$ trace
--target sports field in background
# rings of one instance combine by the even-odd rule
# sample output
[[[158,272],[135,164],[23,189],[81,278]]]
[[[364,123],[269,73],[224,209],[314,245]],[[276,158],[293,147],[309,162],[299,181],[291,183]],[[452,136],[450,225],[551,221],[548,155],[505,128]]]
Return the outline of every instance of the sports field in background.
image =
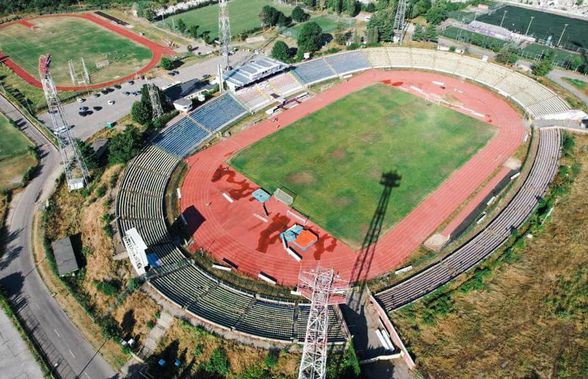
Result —
[[[573,48],[588,48],[588,21],[579,19],[566,17],[509,5],[501,8],[491,14],[477,16],[477,20],[488,23],[500,25],[503,16],[505,11],[507,12],[503,23],[503,27],[519,33],[525,33],[529,24],[532,15],[534,19],[529,30],[529,34],[539,39],[545,40],[552,35],[552,43],[556,44],[566,24],[568,25],[562,39],[561,44]]]
[[[29,21],[37,27],[33,29],[17,23],[0,29],[0,50],[35,77],[38,76],[37,64],[40,55],[50,53],[52,57],[52,74],[58,85],[71,85],[71,80],[69,74],[68,59],[74,60],[76,71],[81,75],[82,69],[80,58],[84,58],[86,66],[93,82],[103,82],[115,79],[134,72],[146,65],[152,57],[151,51],[147,48],[103,28],[87,20],[79,18],[55,16],[57,17],[37,18]],[[107,63],[103,68],[97,68],[97,63]]]
[[[384,172],[395,171],[400,177],[398,186],[392,190],[384,223],[386,230],[406,215],[456,169],[469,160],[495,134],[495,129],[482,122],[383,84],[378,84],[352,94],[267,137],[240,152],[229,161],[231,165],[263,188],[272,192],[278,187],[287,188],[296,195],[294,206],[336,237],[356,247],[361,244],[378,203],[383,189],[379,182]]]
[[[314,22],[318,24],[322,29],[323,33],[334,33],[340,31],[347,30],[355,25],[355,19],[348,17],[343,17],[333,14],[332,14],[313,17],[307,22]],[[304,23],[298,24],[287,29],[282,33],[292,38],[297,39],[298,35],[304,24]]]
[[[0,114],[0,191],[12,188],[19,184],[25,171],[31,166],[35,164],[35,158],[29,153],[28,148],[31,144],[19,130],[12,126],[6,118]]]
[[[289,16],[293,8],[285,5],[278,5],[272,0],[234,0],[228,3],[229,14],[231,23],[231,34],[235,36],[245,31],[261,26],[261,20],[259,16],[264,5],[269,5],[282,11],[285,15]],[[177,27],[177,23],[180,18],[189,26],[192,25],[199,25],[198,34],[209,30],[211,38],[217,38],[218,34],[218,24],[219,8],[218,3],[204,7],[195,9],[166,18],[163,22],[168,28],[172,28],[174,22]]]
[[[588,95],[588,78],[587,81],[583,81],[578,79],[564,77],[563,79],[581,91],[585,94]]]

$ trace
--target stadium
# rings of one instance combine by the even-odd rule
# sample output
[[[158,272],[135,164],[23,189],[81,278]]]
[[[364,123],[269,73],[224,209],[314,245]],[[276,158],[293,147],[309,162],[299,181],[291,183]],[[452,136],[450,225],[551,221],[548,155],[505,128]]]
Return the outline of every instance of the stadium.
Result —
[[[427,294],[480,263],[498,249],[531,214],[557,172],[560,152],[560,129],[552,127],[571,107],[544,85],[510,69],[481,60],[444,51],[397,47],[393,48],[369,48],[317,58],[222,94],[191,112],[177,117],[127,167],[116,199],[116,215],[120,237],[134,227],[145,241],[149,267],[147,278],[157,294],[215,330],[251,339],[285,345],[304,340],[310,306],[307,299],[261,295],[220,278],[228,271],[288,289],[296,285],[301,272],[318,267],[333,268],[344,282],[362,283],[397,271],[421,244],[435,249],[458,240],[452,252],[419,272],[373,295],[372,301],[387,311],[397,309]],[[338,305],[330,306],[329,342],[342,343],[351,336]],[[505,188],[510,190],[501,210],[487,219],[483,211]],[[246,123],[251,114],[267,108],[276,113],[255,124]],[[465,238],[458,237],[472,224],[484,226]],[[204,266],[191,259],[204,254],[212,260]],[[514,156],[527,155],[523,167]],[[530,124],[537,126],[530,140]],[[434,157],[423,153],[423,144]]]

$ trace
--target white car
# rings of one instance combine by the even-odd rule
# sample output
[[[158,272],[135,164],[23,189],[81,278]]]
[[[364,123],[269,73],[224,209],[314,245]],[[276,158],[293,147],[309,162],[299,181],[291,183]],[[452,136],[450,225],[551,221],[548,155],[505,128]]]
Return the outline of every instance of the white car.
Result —
[[[108,103],[108,105],[114,105],[115,104],[115,100],[109,100]]]
[[[78,103],[82,103],[86,100],[83,98],[79,97],[76,99]]]

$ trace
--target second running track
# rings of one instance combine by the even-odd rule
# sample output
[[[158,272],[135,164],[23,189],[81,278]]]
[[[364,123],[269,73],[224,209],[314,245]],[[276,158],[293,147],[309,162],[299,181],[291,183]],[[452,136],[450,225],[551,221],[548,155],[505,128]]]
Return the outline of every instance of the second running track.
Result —
[[[149,63],[134,73],[125,76],[112,81],[82,86],[56,86],[59,91],[74,91],[96,89],[107,87],[133,79],[138,76],[146,73],[158,65],[163,56],[172,56],[176,53],[171,49],[156,43],[144,37],[134,33],[120,26],[115,25],[110,21],[91,13],[84,13],[80,14],[62,14],[55,16],[38,16],[41,17],[73,17],[82,18],[146,47],[151,51],[152,57]],[[0,53],[0,62],[8,67],[28,83],[38,88],[42,88],[42,85],[38,78],[21,67],[8,56],[3,56]],[[39,17],[34,17],[24,20],[14,21],[27,25],[33,25],[27,20],[33,20]],[[13,23],[5,23],[1,27],[5,27]]]

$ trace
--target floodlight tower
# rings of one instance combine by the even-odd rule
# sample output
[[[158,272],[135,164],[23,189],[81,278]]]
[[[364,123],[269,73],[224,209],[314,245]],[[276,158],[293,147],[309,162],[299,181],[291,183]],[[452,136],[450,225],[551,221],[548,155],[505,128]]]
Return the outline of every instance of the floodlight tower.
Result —
[[[405,18],[407,7],[408,0],[398,0],[397,10],[395,16],[393,29],[394,31],[394,41],[402,45],[403,36],[405,27]]]
[[[58,147],[65,172],[69,190],[79,189],[83,188],[87,181],[88,171],[69,130],[69,124],[65,121],[61,104],[58,96],[56,87],[49,70],[51,59],[50,55],[42,55],[39,59],[38,69],[52,124],[52,131],[58,141]]]
[[[349,284],[338,277],[333,269],[324,269],[316,267],[316,269],[301,273],[299,279],[298,289],[303,295],[311,300],[311,304],[298,378],[301,379],[323,379],[326,375],[327,350],[329,317],[329,305],[345,302],[349,287]]]
[[[223,58],[222,63],[224,72],[229,69],[229,47],[231,39],[230,24],[228,9],[228,0],[219,0],[219,37],[220,51]]]
[[[156,85],[150,82],[148,84],[147,82],[147,87],[152,107],[153,111],[153,115],[155,119],[156,118],[160,117],[163,113],[163,111],[161,103],[158,89]]]

